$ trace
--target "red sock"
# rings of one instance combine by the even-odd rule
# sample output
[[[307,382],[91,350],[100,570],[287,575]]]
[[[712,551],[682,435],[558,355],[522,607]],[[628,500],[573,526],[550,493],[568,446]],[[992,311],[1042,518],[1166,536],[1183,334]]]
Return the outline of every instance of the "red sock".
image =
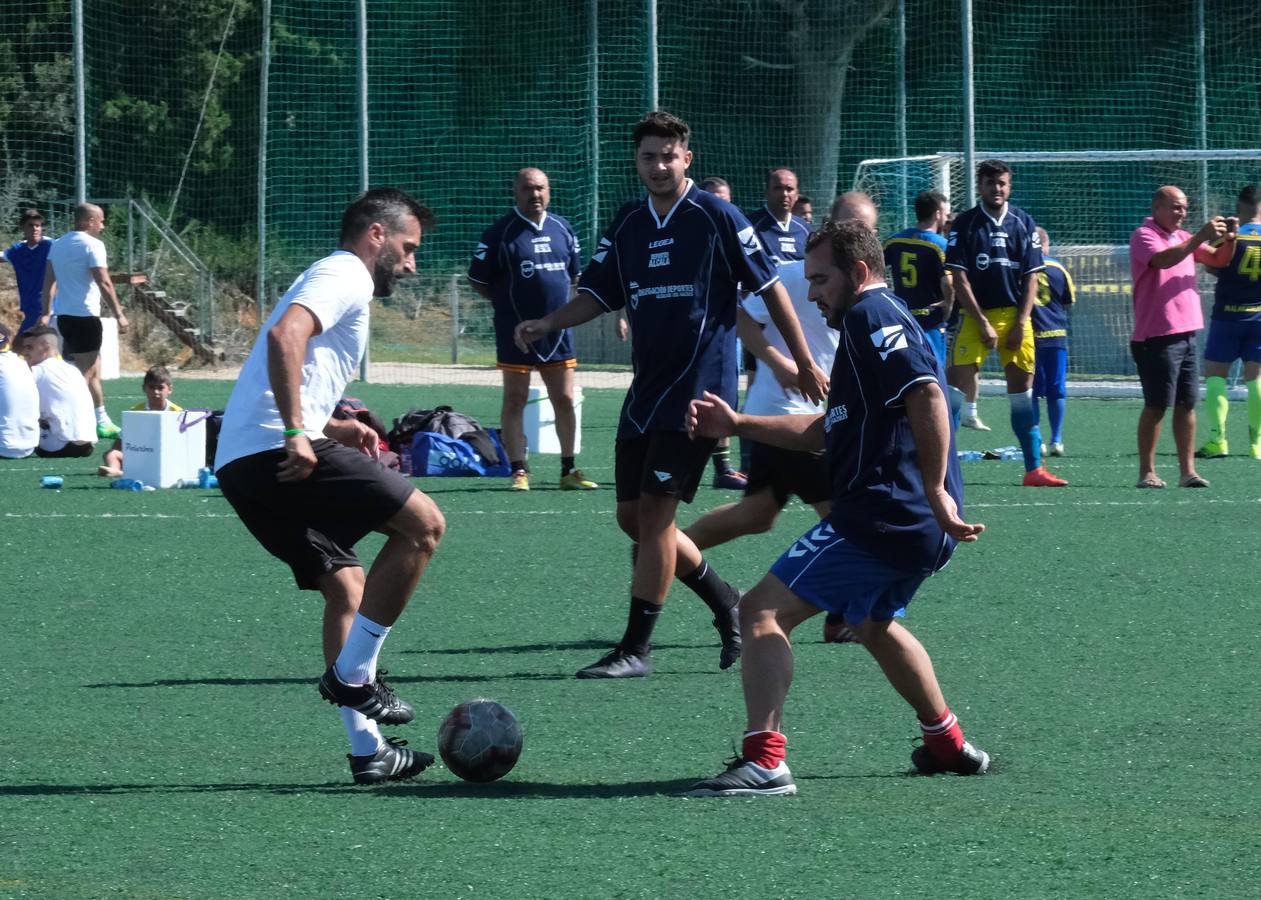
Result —
[[[742,743],[742,757],[764,768],[773,769],[779,765],[785,759],[786,738],[782,733],[771,731],[761,731],[745,734]]]
[[[940,717],[932,721],[920,721],[925,744],[938,759],[945,761],[955,760],[962,751],[964,740],[963,732],[955,715],[947,709]]]

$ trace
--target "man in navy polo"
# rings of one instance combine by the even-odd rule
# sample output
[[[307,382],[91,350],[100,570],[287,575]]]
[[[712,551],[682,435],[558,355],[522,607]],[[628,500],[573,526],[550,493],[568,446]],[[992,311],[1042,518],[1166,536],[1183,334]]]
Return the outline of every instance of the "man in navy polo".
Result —
[[[749,220],[754,226],[766,250],[778,264],[803,260],[805,255],[805,244],[811,229],[807,222],[793,213],[793,209],[799,197],[798,180],[794,172],[784,167],[770,170],[767,176],[764,206],[749,214]]]
[[[828,222],[810,238],[805,263],[812,297],[831,326],[841,331],[825,412],[817,415],[755,416],[735,413],[724,399],[711,393],[690,405],[688,431],[699,440],[736,433],[792,449],[825,449],[832,486],[831,514],[796,540],[741,602],[741,619],[746,641],[742,676],[748,720],[740,755],[723,774],[694,784],[690,796],[785,795],[797,790],[786,763],[782,711],[792,678],[791,630],[821,611],[841,613],[919,720],[925,743],[912,753],[912,764],[923,773],[981,774],[988,770],[989,755],[967,743],[956,717],[949,711],[925,647],[898,621],[921,583],[948,562],[958,542],[975,541],[985,527],[961,519],[963,485],[954,448],[942,367],[905,305],[884,285],[884,252],[874,231],[861,222]]]
[[[522,168],[514,179],[514,208],[484,232],[470,264],[468,279],[475,290],[493,303],[498,368],[504,373],[501,415],[502,438],[511,463],[513,490],[529,490],[529,476],[523,422],[532,372],[539,371],[556,417],[556,430],[561,449],[561,490],[592,490],[598,486],[575,467],[576,424],[573,371],[577,364],[569,328],[547,335],[519,350],[514,343],[513,332],[520,321],[540,318],[567,303],[580,271],[578,240],[567,220],[548,212],[551,188],[547,174],[536,168]]]
[[[647,114],[633,129],[636,169],[649,195],[624,205],[607,229],[580,280],[578,297],[557,312],[516,326],[518,348],[549,333],[589,321],[603,313],[626,308],[630,320],[635,374],[622,409],[615,448],[618,526],[635,542],[630,615],[623,638],[609,654],[577,673],[580,678],[640,677],[650,673],[651,634],[675,575],[702,598],[713,613],[722,644],[720,668],[727,668],[739,657],[738,591],[719,577],[674,522],[677,504],[692,501],[715,441],[690,441],[684,430],[689,402],[710,391],[734,404],[737,388],[735,325],[739,289],[762,295],[796,362],[801,393],[815,401],[824,395],[827,379],[814,362],[783,286],[751,223],[735,207],[699,189],[685,174],[692,161],[687,123],[665,112]]]

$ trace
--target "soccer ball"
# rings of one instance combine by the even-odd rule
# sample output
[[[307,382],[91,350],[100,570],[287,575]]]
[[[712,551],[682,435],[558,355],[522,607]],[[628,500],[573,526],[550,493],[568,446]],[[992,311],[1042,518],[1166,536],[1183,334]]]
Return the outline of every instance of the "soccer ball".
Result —
[[[513,768],[522,750],[523,736],[519,723],[513,714],[499,703],[484,698],[459,704],[453,708],[441,724],[438,734],[438,748],[444,763],[455,774],[466,781],[487,782],[500,778]]]

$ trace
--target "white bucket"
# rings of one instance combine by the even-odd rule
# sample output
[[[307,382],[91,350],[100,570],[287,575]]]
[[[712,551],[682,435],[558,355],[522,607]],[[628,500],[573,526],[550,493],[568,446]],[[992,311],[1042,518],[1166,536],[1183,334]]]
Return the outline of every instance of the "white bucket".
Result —
[[[205,419],[206,411],[194,409],[180,412],[124,411],[122,426],[123,464],[125,477],[135,479],[153,487],[165,488],[174,487],[178,481],[197,482],[199,469],[205,466],[206,442]]]
[[[555,412],[548,396],[539,387],[530,387],[523,417],[523,428],[528,449],[531,453],[558,454],[562,452],[558,435],[556,431]],[[581,432],[583,396],[581,386],[574,386],[575,435],[574,440],[574,455],[581,453]]]

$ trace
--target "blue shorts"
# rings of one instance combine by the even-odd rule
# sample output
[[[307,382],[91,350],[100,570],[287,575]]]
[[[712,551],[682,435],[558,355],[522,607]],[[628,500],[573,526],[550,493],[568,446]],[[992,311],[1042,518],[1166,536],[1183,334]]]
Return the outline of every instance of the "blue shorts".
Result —
[[[770,571],[801,599],[827,612],[841,614],[848,624],[857,625],[868,619],[881,623],[904,615],[906,607],[927,576],[895,568],[838,535],[827,521],[822,522],[805,533],[773,564]]]
[[[936,357],[943,367],[948,366],[947,347],[947,336],[943,326],[925,328],[923,332]]]
[[[1035,366],[1033,386],[1033,396],[1054,399],[1064,398],[1066,394],[1067,362],[1067,348],[1052,346],[1050,347],[1036,347],[1035,352]]]
[[[1204,355],[1205,360],[1222,363],[1229,363],[1240,358],[1246,362],[1261,362],[1261,321],[1214,320],[1210,324]]]

